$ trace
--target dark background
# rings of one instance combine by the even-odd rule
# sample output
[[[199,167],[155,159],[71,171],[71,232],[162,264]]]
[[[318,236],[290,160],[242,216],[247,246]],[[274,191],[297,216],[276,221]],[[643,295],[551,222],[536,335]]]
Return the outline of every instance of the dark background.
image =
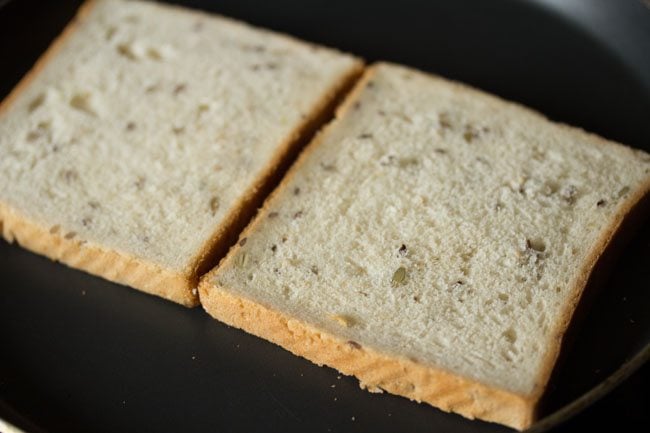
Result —
[[[389,395],[371,395],[359,389],[355,380],[301,360],[270,344],[213,321],[199,309],[189,310],[66,268],[0,241],[0,409],[0,415],[36,432],[123,431],[509,431],[496,425],[470,421]],[[187,1],[183,4],[220,13],[358,54],[370,61],[381,59],[400,62],[465,82],[535,108],[555,120],[570,123],[633,146],[650,150],[650,9],[637,0],[550,0],[364,1],[233,0],[227,1]],[[647,218],[607,278],[580,328],[552,387],[545,413],[550,414],[594,387],[627,361],[648,355],[649,330],[650,230]],[[0,9],[0,95],[4,97],[74,14],[79,1],[13,0]],[[562,432],[605,427],[644,432],[650,425],[648,363],[618,388],[552,431]]]

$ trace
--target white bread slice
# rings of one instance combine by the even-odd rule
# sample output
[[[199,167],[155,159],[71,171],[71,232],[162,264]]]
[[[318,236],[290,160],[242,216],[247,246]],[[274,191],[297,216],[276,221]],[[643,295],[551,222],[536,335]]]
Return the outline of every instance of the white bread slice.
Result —
[[[564,334],[592,267],[628,212],[650,189],[650,156],[568,126],[553,123],[533,111],[456,83],[395,65],[381,64],[370,68],[337,113],[337,118],[311,143],[220,265],[202,279],[199,290],[203,307],[215,318],[277,343],[296,354],[356,377],[371,391],[384,390],[460,414],[523,429],[534,421],[536,404],[546,386]]]
[[[215,265],[214,257],[225,251],[258,204],[270,178],[338,96],[361,73],[362,63],[353,57],[213,15],[153,3],[104,0],[86,2],[76,18],[0,107],[0,224],[3,237],[69,265],[189,306],[198,304],[196,288],[200,274]]]

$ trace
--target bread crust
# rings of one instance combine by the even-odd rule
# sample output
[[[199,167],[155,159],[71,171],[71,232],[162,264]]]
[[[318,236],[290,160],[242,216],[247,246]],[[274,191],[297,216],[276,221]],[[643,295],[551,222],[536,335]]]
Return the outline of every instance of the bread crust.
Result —
[[[240,246],[236,244],[218,267],[203,277],[199,287],[199,296],[204,309],[216,319],[273,342],[296,354],[320,365],[325,364],[338,370],[344,374],[357,376],[364,387],[374,390],[381,389],[421,402],[425,402],[443,410],[457,413],[471,419],[476,418],[503,424],[519,430],[529,427],[536,420],[538,403],[547,385],[560,350],[563,337],[592,269],[627,215],[650,191],[650,178],[645,185],[633,192],[619,208],[618,214],[596,244],[571,290],[572,296],[554,330],[554,337],[537,378],[535,387],[529,395],[522,395],[494,387],[440,368],[378,351],[368,347],[357,348],[358,343],[345,341],[323,330],[288,316],[273,308],[259,303],[213,283],[215,274],[223,267],[227,267]],[[278,187],[268,198],[259,214],[269,212],[275,197],[281,194],[328,131],[330,124],[308,145]],[[337,117],[342,117],[355,101],[367,82],[372,79],[379,64],[370,66],[343,103],[337,110]],[[239,236],[246,237],[253,233],[262,220],[260,215]],[[613,144],[601,138],[569,126],[559,125],[578,135],[586,134],[608,145]],[[544,117],[538,113],[525,107],[520,108]],[[459,87],[469,88],[461,83],[453,83]]]
[[[196,288],[195,282],[187,276],[168,270],[157,265],[118,251],[107,249],[99,245],[78,238],[55,227],[49,227],[38,223],[12,209],[0,202],[0,233],[10,243],[14,241],[26,249],[46,256],[51,259],[104,278],[111,281],[137,288],[142,291],[153,294],[189,307],[198,305],[196,294],[191,292]]]
[[[199,277],[215,265],[217,260],[224,255],[241,230],[248,222],[263,199],[273,186],[278,169],[289,162],[302,145],[303,139],[326,121],[334,106],[363,71],[363,61],[356,59],[356,63],[319,102],[302,122],[292,131],[278,148],[274,158],[261,170],[260,174],[233,206],[221,224],[190,261],[190,265],[181,272],[165,268],[155,263],[118,251],[77,239],[68,239],[62,234],[51,232],[49,227],[21,213],[7,204],[0,202],[0,233],[9,242],[15,241],[23,247],[52,259],[120,284],[127,285],[142,291],[160,296],[188,307],[193,307],[199,304],[197,289]],[[96,0],[86,0],[71,21],[19,83],[0,104],[0,116],[9,109],[17,98],[39,74],[52,58],[56,56],[69,38],[97,4]],[[190,11],[201,16],[210,16],[198,11]]]
[[[650,196],[650,177],[638,190],[632,192],[628,198],[621,205],[611,224],[606,228],[590,252],[573,286],[569,288],[571,293],[570,300],[565,306],[555,327],[551,334],[554,336],[551,344],[538,375],[535,388],[530,395],[537,403],[541,398],[549,381],[562,347],[562,341],[570,325],[574,313],[581,299],[590,276],[609,246],[622,228],[623,223],[628,215],[638,208],[636,207]],[[604,143],[607,141],[597,136],[593,136]]]
[[[510,392],[497,389],[437,368],[424,365],[415,361],[385,354],[352,341],[342,339],[285,315],[278,311],[211,285],[205,279],[199,288],[202,305],[214,318],[270,341],[319,365],[328,365],[347,375],[356,376],[360,381],[361,387],[373,392],[387,391],[420,402],[426,402],[445,411],[458,413],[470,419],[476,418],[501,423],[521,430],[532,422],[532,406],[528,399]]]

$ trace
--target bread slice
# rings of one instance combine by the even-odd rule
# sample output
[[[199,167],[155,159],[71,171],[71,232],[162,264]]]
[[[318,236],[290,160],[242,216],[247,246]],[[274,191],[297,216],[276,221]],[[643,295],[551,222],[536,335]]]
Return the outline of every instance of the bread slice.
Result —
[[[552,123],[535,112],[462,85],[400,66],[380,63],[369,70],[339,110],[336,118],[310,145],[221,264],[202,279],[199,289],[202,304],[213,317],[269,340],[316,363],[330,365],[345,374],[357,376],[365,389],[394,393],[453,412],[522,429],[534,421],[536,404],[547,384],[565,330],[592,267],[624,217],[650,188],[650,156],[571,127]]]
[[[104,0],[86,2],[75,19],[0,107],[0,224],[4,238],[69,265],[189,306],[197,304],[196,288],[200,273],[214,266],[214,258],[225,251],[259,203],[271,177],[298,146],[303,136],[317,124],[341,92],[361,73],[362,63],[353,57],[213,15],[153,3]]]

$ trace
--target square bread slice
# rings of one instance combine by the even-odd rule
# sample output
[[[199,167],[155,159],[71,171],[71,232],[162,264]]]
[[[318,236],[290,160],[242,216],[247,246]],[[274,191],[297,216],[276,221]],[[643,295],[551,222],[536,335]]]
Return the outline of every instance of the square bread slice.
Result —
[[[381,64],[371,67],[339,110],[336,119],[321,132],[300,158],[220,265],[203,279],[199,287],[202,304],[213,317],[281,345],[292,352],[359,378],[362,386],[372,391],[384,390],[469,417],[497,422],[522,430],[534,420],[536,403],[546,386],[564,334],[592,267],[624,217],[650,189],[650,156],[568,126],[556,124],[527,109],[457,83],[395,65]]]
[[[270,180],[333,106],[338,98],[361,73],[362,63],[356,58],[224,18],[170,6],[135,1],[91,0],[0,107],[0,229],[4,238],[69,265],[189,306],[198,304],[197,288],[199,275],[213,267],[219,254],[223,255],[262,200]]]

